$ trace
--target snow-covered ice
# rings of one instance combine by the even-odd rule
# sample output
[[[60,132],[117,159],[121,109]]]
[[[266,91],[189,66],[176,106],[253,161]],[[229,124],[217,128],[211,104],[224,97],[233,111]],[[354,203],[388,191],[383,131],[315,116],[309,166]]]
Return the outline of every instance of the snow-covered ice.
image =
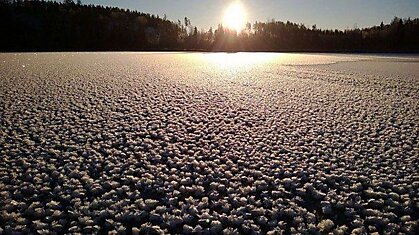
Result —
[[[365,233],[418,234],[419,180],[418,168],[419,144],[419,56],[377,55],[248,53],[7,53],[0,57],[0,107],[0,232],[49,233],[161,233],[252,234],[313,233],[360,234]]]

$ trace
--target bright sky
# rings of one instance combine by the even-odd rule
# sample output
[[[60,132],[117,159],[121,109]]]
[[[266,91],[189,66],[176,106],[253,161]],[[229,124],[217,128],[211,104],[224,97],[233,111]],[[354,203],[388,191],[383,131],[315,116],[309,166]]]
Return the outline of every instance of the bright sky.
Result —
[[[272,19],[283,21],[290,21],[296,23],[303,23],[309,26],[316,24],[318,28],[326,29],[340,29],[353,28],[355,25],[360,28],[377,25],[382,21],[389,23],[396,16],[404,18],[410,17],[412,18],[419,17],[419,0],[241,0],[242,4],[246,10],[247,20],[252,23],[256,21],[266,21]],[[90,3],[125,8],[134,9],[139,11],[162,16],[166,14],[168,19],[175,21],[181,20],[186,16],[191,19],[191,23],[201,29],[209,29],[210,26],[215,27],[223,21],[223,11],[230,5],[233,0],[81,0],[85,5]]]

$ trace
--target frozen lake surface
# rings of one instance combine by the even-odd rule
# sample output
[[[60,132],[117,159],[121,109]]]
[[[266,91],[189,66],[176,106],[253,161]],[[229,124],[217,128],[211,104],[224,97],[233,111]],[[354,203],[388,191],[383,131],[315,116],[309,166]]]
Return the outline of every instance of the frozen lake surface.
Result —
[[[79,232],[88,233],[105,232],[208,233],[219,234],[280,232],[285,233],[327,232],[346,233],[418,233],[419,165],[419,56],[319,54],[237,53],[10,53],[0,55],[0,232]]]

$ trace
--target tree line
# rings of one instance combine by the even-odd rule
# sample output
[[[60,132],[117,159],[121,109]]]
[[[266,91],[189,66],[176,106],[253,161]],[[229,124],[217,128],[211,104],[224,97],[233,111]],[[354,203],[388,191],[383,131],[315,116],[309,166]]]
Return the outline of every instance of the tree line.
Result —
[[[164,17],[131,10],[93,5],[83,5],[80,1],[66,0],[61,3],[50,1],[44,1],[0,0],[0,51],[61,51],[132,50],[136,51],[151,50],[191,50],[214,51],[300,51],[333,52],[419,52],[419,19],[403,19],[395,17],[390,23],[361,29],[333,30],[318,29],[315,25],[308,27],[303,24],[276,21],[248,23],[240,33],[224,27],[220,24],[215,30],[211,28],[207,31],[198,30],[187,17],[176,22],[169,21]]]

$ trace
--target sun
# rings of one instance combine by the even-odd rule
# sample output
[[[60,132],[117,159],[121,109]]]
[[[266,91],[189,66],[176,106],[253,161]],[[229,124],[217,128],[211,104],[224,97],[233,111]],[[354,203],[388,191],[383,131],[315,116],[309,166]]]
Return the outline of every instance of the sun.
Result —
[[[244,8],[240,2],[236,1],[236,2],[232,3],[226,10],[224,14],[223,25],[232,30],[234,30],[238,32],[245,28],[246,20],[246,14]]]

